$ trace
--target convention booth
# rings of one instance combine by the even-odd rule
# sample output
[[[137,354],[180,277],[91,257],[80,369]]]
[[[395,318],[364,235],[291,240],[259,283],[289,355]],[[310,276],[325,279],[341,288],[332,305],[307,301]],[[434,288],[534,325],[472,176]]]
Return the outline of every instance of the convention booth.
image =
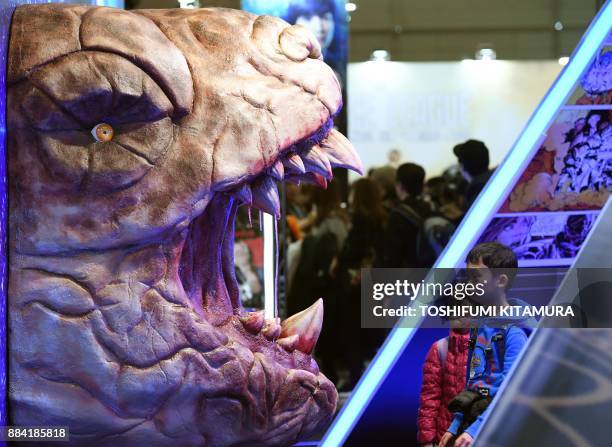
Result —
[[[0,8],[0,356],[0,426],[45,427],[43,432],[13,431],[4,440],[35,438],[78,446],[148,445],[152,446],[317,445],[327,447],[413,441],[420,386],[422,360],[432,342],[448,333],[448,329],[419,330],[421,319],[399,320],[352,391],[340,394],[317,364],[315,348],[324,323],[324,300],[318,299],[295,312],[285,306],[287,267],[281,247],[285,225],[276,222],[287,213],[285,181],[326,187],[335,176],[363,176],[371,168],[414,159],[435,176],[453,164],[452,145],[471,136],[491,142],[494,172],[435,264],[435,268],[463,268],[468,250],[479,242],[501,242],[515,252],[519,267],[550,269],[536,274],[521,269],[515,285],[523,295],[545,291],[553,302],[571,303],[582,312],[578,328],[599,327],[589,339],[566,327],[556,334],[536,328],[482,426],[477,442],[499,445],[531,443],[544,423],[560,445],[568,441],[596,445],[607,435],[602,428],[609,405],[609,363],[587,359],[610,350],[601,343],[611,327],[591,298],[611,289],[584,269],[609,266],[612,175],[612,2],[605,3],[564,68],[556,62],[470,61],[435,63],[366,62],[347,65],[347,17],[343,1],[333,1],[313,11],[309,2],[242,1],[244,11],[280,17],[288,21],[227,9],[123,10],[123,1],[66,2],[62,5],[16,0]],[[563,383],[582,404],[577,412],[562,412],[564,394],[551,403],[552,383]],[[582,394],[593,382],[602,389],[600,396]]]
[[[580,391],[608,383],[609,368],[601,362],[585,361],[584,343],[592,345],[591,358],[600,349],[597,344],[609,337],[608,309],[601,299],[609,294],[606,249],[609,245],[611,116],[610,80],[612,71],[611,33],[612,5],[608,1],[594,20],[565,66],[539,104],[469,211],[434,267],[453,268],[465,265],[465,255],[478,242],[500,242],[512,248],[521,267],[544,267],[549,273],[530,276],[528,269],[519,269],[517,288],[521,294],[546,292],[553,301],[578,304],[582,318],[574,327],[594,327],[598,330],[563,329],[534,331],[517,367],[510,373],[509,384],[494,406],[476,441],[488,445],[598,443],[607,437],[600,409],[611,404],[609,395],[583,396]],[[421,377],[420,367],[430,345],[448,331],[418,330],[418,322],[404,323],[399,320],[324,438],[322,445],[331,446],[361,442],[375,442],[382,430],[391,443],[409,443],[416,439],[416,425],[407,425],[406,420],[416,421]],[[359,128],[357,135],[375,140],[376,134]],[[563,407],[572,399],[581,399],[582,404],[576,408]],[[583,314],[583,305],[591,309],[588,315]],[[557,380],[567,386],[561,392]],[[444,135],[445,128],[435,135]]]

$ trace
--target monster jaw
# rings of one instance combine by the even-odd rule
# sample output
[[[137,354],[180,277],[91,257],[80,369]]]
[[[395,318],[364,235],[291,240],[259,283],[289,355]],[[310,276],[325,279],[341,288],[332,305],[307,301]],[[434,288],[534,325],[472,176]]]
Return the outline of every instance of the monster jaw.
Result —
[[[247,313],[242,309],[234,267],[233,251],[234,247],[234,225],[238,206],[243,205],[258,209],[280,219],[280,203],[276,182],[285,181],[313,183],[324,188],[333,177],[332,168],[339,167],[350,169],[362,174],[363,169],[360,159],[350,142],[342,134],[326,125],[309,137],[282,151],[277,158],[258,175],[217,192],[203,213],[192,221],[186,233],[181,254],[178,274],[184,290],[196,312],[215,325],[226,325],[232,317],[237,316],[246,332],[255,335],[262,334],[268,341],[275,341],[288,352],[298,350],[306,354],[311,354],[320,334],[323,316],[323,303],[321,299],[307,309],[280,323],[279,319],[265,320],[263,311]]]

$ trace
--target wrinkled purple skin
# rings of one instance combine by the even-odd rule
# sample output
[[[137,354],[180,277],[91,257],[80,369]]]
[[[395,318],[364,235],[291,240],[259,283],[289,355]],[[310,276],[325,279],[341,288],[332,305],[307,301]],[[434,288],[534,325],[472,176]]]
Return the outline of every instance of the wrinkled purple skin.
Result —
[[[241,311],[233,274],[233,219],[238,204],[228,191],[240,184],[253,182],[294,144],[323,137],[341,105],[340,88],[331,70],[313,53],[299,54],[300,38],[308,50],[310,36],[288,34],[284,51],[282,32],[290,26],[278,19],[225,9],[128,11],[73,5],[19,6],[14,15],[10,39],[8,85],[8,143],[10,194],[9,358],[10,418],[13,425],[70,426],[70,445],[97,446],[226,446],[287,445],[324,426],[335,411],[337,392],[308,353],[286,350],[260,333],[248,333],[237,316]],[[109,142],[96,142],[89,131],[101,121],[112,125],[116,136]]]

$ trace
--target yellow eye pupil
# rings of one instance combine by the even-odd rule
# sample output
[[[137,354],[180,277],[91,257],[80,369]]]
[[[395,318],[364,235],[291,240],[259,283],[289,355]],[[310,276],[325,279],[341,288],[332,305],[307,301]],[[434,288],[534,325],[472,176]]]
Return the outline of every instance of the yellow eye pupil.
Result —
[[[114,129],[109,124],[105,123],[99,123],[92,129],[91,133],[95,140],[99,142],[107,142],[112,140],[114,133]]]

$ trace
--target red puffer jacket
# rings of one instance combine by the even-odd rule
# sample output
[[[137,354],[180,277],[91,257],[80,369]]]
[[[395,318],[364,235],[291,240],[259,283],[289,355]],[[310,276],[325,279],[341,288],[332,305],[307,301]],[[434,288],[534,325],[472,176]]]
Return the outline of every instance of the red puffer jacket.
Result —
[[[423,376],[417,422],[418,428],[418,435],[417,439],[420,444],[438,443],[452,421],[452,414],[448,411],[447,406],[454,396],[464,389],[466,376],[469,339],[469,329],[452,329],[449,336],[434,343],[428,353],[423,369]]]

